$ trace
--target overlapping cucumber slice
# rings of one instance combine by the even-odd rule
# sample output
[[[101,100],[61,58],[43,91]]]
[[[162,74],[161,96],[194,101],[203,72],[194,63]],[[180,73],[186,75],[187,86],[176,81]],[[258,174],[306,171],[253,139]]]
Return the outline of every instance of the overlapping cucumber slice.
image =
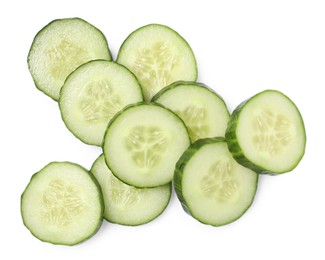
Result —
[[[141,88],[135,76],[127,68],[112,61],[96,60],[84,64],[79,67],[68,76],[61,90],[59,104],[62,118],[68,128],[77,138],[86,143],[101,146],[108,122],[113,116],[127,105],[142,101],[143,99]]]
[[[60,90],[67,76],[80,65],[91,60],[100,59],[111,60],[111,54],[105,37],[99,29],[82,19],[78,18],[66,18],[64,19],[58,19],[51,22],[39,31],[35,37],[30,49],[28,56],[28,66],[36,86],[40,90],[55,100],[59,100]]]
[[[258,177],[257,173],[237,163],[233,158],[227,147],[226,141],[222,138],[208,138],[201,139],[192,144],[183,154],[177,163],[174,178],[174,184],[177,195],[185,211],[202,223],[214,226],[219,226],[227,224],[234,221],[242,216],[247,210],[253,202],[257,188]]]
[[[195,58],[192,50],[186,40],[175,31],[167,26],[158,24],[149,24],[136,30],[129,35],[123,43],[118,53],[117,62],[127,67],[136,75],[139,80],[144,92],[145,101],[150,101],[153,96],[162,88],[178,80],[196,81],[197,77],[197,67]]]
[[[185,81],[177,81],[164,88],[153,97],[152,101],[159,103],[170,109],[180,116],[187,126],[192,142],[203,138],[221,136],[219,137],[224,137],[228,121],[230,116],[226,105],[223,99],[216,93],[205,85],[201,83]]]
[[[104,155],[100,155],[94,163],[91,169],[91,171],[99,182],[103,192],[105,207],[104,215],[105,219],[111,222],[124,225],[140,225],[151,221],[159,216],[164,211],[168,204],[171,196],[171,183],[153,188],[138,188],[125,184],[114,176],[106,165]]]
[[[117,178],[130,185],[138,187],[153,187],[163,185],[169,183],[173,178],[174,168],[177,161],[180,156],[189,145],[190,141],[186,127],[181,119],[174,113],[166,108],[154,103],[145,103],[141,102],[127,107],[116,115],[110,122],[107,128],[103,144],[103,150],[106,162],[111,171]]]

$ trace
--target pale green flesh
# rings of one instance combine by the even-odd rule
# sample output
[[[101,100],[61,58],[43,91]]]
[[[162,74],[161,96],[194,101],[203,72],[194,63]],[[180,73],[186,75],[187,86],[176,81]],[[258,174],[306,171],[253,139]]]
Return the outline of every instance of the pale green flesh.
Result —
[[[76,244],[92,236],[98,229],[102,220],[103,209],[101,192],[95,182],[83,168],[74,164],[65,162],[57,162],[50,164],[34,175],[24,192],[22,196],[21,205],[21,212],[25,226],[30,230],[33,235],[41,240],[55,244],[60,244],[71,245]]]
[[[180,80],[196,81],[197,75],[197,71],[195,57],[190,47],[187,43],[181,36],[171,29],[163,25],[152,24],[143,27],[133,32],[125,41],[121,47],[118,55],[117,62],[129,68],[136,75],[139,80],[144,92],[145,100],[149,101],[159,90],[173,82]]]
[[[67,76],[80,65],[91,60],[99,59],[112,60],[105,37],[98,29],[81,19],[77,18],[67,18],[53,21],[41,30],[36,36],[31,47],[28,57],[28,63],[30,71],[37,87],[46,94],[56,100],[59,100],[60,90]]]
[[[101,155],[92,166],[91,171],[98,181],[103,191],[105,207],[104,218],[111,222],[126,225],[139,225],[144,224],[152,220],[161,214],[168,204],[171,194],[171,185],[169,184],[153,188],[143,188],[139,189],[128,185],[122,182],[113,175],[107,166],[103,155]]]
[[[216,226],[227,224],[239,218],[250,207],[255,195],[258,175],[254,172],[237,164],[229,152],[225,142],[220,142],[203,146],[187,161],[183,171],[182,184],[182,194],[190,212],[195,218],[204,223]]]
[[[284,172],[288,169],[291,169],[300,159],[304,151],[305,143],[305,132],[300,113],[293,103],[286,97],[282,94],[276,91],[267,91],[251,99],[243,108],[239,115],[237,130],[236,129],[238,143],[247,159],[260,167],[272,172]]]
[[[107,163],[113,174],[124,182],[137,187],[153,187],[169,183],[172,179],[175,165],[179,157],[188,146],[190,142],[187,130],[181,119],[169,110],[157,105],[146,103],[132,106],[121,113],[111,121],[106,133],[103,145],[104,152]]]
[[[220,136],[223,137],[226,129],[229,118],[229,113],[223,100],[214,93],[204,87],[193,84],[181,84],[163,93],[155,102],[159,103],[170,109],[182,118],[188,128],[191,139],[192,142],[203,138]]]
[[[89,62],[81,66],[72,73],[70,75],[62,88],[59,104],[63,120],[70,131],[79,139],[88,144],[101,145],[106,128],[109,121],[115,114],[129,104],[139,102],[143,100],[141,88],[137,80],[133,74],[123,66],[111,61],[98,60]]]

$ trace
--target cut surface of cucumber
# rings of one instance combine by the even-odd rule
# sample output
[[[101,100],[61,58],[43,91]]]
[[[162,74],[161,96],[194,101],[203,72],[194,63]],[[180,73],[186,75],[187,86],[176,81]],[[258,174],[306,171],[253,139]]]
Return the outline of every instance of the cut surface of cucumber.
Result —
[[[36,86],[40,90],[55,100],[58,100],[60,91],[66,77],[75,69],[82,64],[91,60],[100,59],[111,60],[111,56],[105,36],[97,28],[85,21],[79,18],[65,18],[55,20],[51,22],[39,31],[35,37],[31,46],[28,56],[28,66]]]
[[[153,103],[139,103],[128,106],[120,112],[110,121],[106,131],[103,143],[103,150],[106,162],[111,171],[117,178],[130,185],[138,187],[153,187],[163,185],[168,183],[172,180],[175,165],[179,157],[190,144],[190,139],[186,127],[183,122],[176,114],[160,105]]]
[[[72,245],[82,242],[95,234],[102,223],[104,207],[101,190],[99,185],[94,176],[78,165],[68,162],[52,162],[35,174],[32,177],[21,197],[21,212],[24,224],[34,236],[43,241],[55,244]]]
[[[153,95],[161,89],[175,81],[180,80],[195,81],[197,77],[197,67],[195,58],[192,50],[186,41],[176,32],[172,29],[166,26],[158,24],[149,24],[136,30],[129,35],[123,43],[118,53],[117,62],[129,68],[136,75],[139,80],[144,92],[145,101],[150,101]]]
[[[233,158],[227,147],[226,141],[222,138],[209,138],[205,139],[201,139],[191,145],[183,154],[177,163],[174,178],[174,184],[175,190],[184,210],[200,222],[214,226],[219,226],[227,224],[234,221],[243,215],[252,204],[256,192],[258,179],[258,174],[238,164]]]
[[[139,102],[143,100],[141,88],[135,76],[127,68],[112,61],[96,60],[84,64],[79,67],[68,76],[61,90],[59,101],[59,106],[63,120],[67,127],[77,138],[86,143],[101,146],[104,134],[109,120],[119,111],[129,104]]]
[[[91,171],[94,175],[102,188],[105,206],[104,217],[107,220],[114,223],[125,225],[132,225],[132,226],[144,224],[151,221],[160,215],[166,208],[170,199],[171,193],[171,184],[168,184],[153,188],[141,188],[141,189],[125,184],[113,175],[107,166],[103,154],[97,158],[92,167]]]
[[[226,133],[226,137],[229,148],[236,160],[243,165],[261,173],[278,174],[288,172],[295,168],[303,157],[305,151],[306,139],[305,129],[302,117],[297,107],[289,98],[279,91],[273,90],[266,90],[261,92],[244,102],[235,109],[231,117]]]
[[[182,118],[188,128],[191,139],[192,142],[203,138],[221,136],[219,137],[224,137],[228,121],[230,116],[224,100],[211,89],[204,85],[204,84],[193,82],[178,81],[164,88],[153,97],[152,101],[159,103],[170,109]]]

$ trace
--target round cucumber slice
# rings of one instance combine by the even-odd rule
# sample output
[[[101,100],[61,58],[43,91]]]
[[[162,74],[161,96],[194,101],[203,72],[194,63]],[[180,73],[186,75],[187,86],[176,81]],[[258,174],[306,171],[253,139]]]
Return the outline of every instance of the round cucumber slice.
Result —
[[[241,104],[233,112],[226,131],[226,137],[229,148],[236,160],[241,164],[254,170],[259,173],[278,174],[288,172],[294,169],[298,164],[304,155],[306,142],[306,136],[305,129],[302,117],[297,107],[289,98],[279,91],[273,90],[266,90],[257,94]]]
[[[205,139],[201,139],[192,144],[182,155],[176,165],[174,180],[174,185],[176,193],[184,210],[193,217],[200,222],[214,226],[221,226],[232,222],[238,219],[246,212],[253,202],[257,188],[258,174],[238,164],[233,158],[227,147],[226,141],[222,138],[209,138]]]
[[[227,125],[230,115],[225,103],[223,99],[211,89],[201,83],[181,81],[177,81],[164,88],[153,97],[152,101],[159,103],[170,109],[182,118],[188,128],[192,143],[199,139],[219,136],[224,137]]]
[[[129,35],[123,43],[118,53],[117,62],[126,66],[136,75],[139,80],[144,92],[145,101],[150,101],[154,94],[164,87],[178,80],[196,81],[197,77],[197,67],[195,58],[192,50],[187,42],[174,30],[166,26],[158,24],[149,24],[136,30]]]
[[[125,225],[132,225],[132,226],[144,224],[149,222],[156,218],[164,211],[168,204],[171,196],[171,183],[161,186],[153,188],[141,188],[141,189],[125,184],[114,176],[109,169],[106,164],[104,156],[100,155],[94,163],[91,169],[91,171],[98,181],[102,189],[104,198],[105,207],[104,218],[110,222]]]
[[[141,88],[135,76],[127,68],[112,61],[96,60],[84,64],[79,67],[68,76],[61,90],[59,105],[63,121],[67,127],[77,138],[86,143],[101,146],[105,131],[109,120],[119,111],[129,104],[139,102],[143,100]]]
[[[176,114],[160,105],[153,103],[138,103],[129,106],[120,112],[110,121],[106,131],[103,143],[103,150],[106,162],[111,171],[117,178],[126,183],[133,186],[142,188],[147,187],[155,187],[169,183],[172,179],[175,165],[179,157],[189,145],[190,141],[186,127],[183,122]]]
[[[60,90],[67,76],[75,69],[82,64],[91,60],[100,59],[111,60],[111,56],[106,39],[102,32],[95,27],[84,20],[77,18],[66,18],[54,20],[47,25],[38,32],[34,39],[29,52],[27,61],[30,72],[37,88],[55,100],[59,99]]]
[[[67,245],[75,245],[89,238],[95,234],[99,228],[102,222],[104,209],[102,194],[100,187],[94,176],[78,165],[68,162],[52,162],[33,175],[21,197],[21,212],[24,224],[36,238],[48,243]]]

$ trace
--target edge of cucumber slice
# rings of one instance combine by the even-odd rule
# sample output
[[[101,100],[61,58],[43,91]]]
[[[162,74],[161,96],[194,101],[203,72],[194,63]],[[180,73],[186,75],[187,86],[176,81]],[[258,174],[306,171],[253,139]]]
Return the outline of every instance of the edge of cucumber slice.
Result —
[[[162,89],[153,96],[151,100],[152,102],[156,102],[156,100],[158,100],[160,96],[164,94],[165,92],[169,91],[174,88],[184,85],[195,85],[199,87],[201,87],[211,92],[216,95],[221,99],[224,101],[224,99],[217,93],[211,88],[203,83],[200,82],[192,81],[179,80],[170,84]]]
[[[228,126],[226,132],[226,139],[228,147],[234,158],[238,163],[246,167],[251,169],[256,172],[261,174],[278,175],[291,171],[296,168],[299,163],[303,157],[305,153],[306,143],[306,134],[304,122],[299,110],[295,103],[287,96],[281,92],[276,90],[268,89],[258,93],[244,101],[235,108],[228,123]],[[279,94],[287,100],[292,106],[296,111],[299,118],[300,122],[299,122],[302,127],[302,131],[303,135],[301,137],[304,141],[303,149],[299,157],[297,157],[295,162],[288,168],[282,171],[274,171],[263,166],[260,163],[254,162],[246,155],[244,150],[238,140],[238,136],[237,129],[239,120],[241,113],[246,106],[250,104],[255,98],[267,92],[271,92]]]
[[[56,245],[60,245],[71,246],[82,243],[90,238],[95,235],[101,226],[103,221],[104,207],[103,194],[100,186],[97,180],[93,174],[89,171],[80,165],[72,162],[66,161],[54,161],[49,163],[42,168],[37,172],[32,175],[28,184],[23,192],[20,197],[20,209],[22,220],[24,225],[34,237],[43,242],[50,243]],[[37,179],[44,171],[51,167],[59,166],[58,165],[62,166],[64,165],[68,165],[68,167],[75,167],[80,170],[81,170],[82,174],[87,174],[90,180],[95,186],[98,193],[98,202],[100,207],[99,218],[97,224],[89,234],[90,235],[86,235],[79,240],[74,242],[67,243],[62,241],[58,242],[57,238],[50,238],[41,237],[30,227],[25,218],[25,214],[23,206],[25,194],[27,193],[30,186],[36,178]],[[35,203],[37,203],[37,196],[41,195],[35,195]]]

